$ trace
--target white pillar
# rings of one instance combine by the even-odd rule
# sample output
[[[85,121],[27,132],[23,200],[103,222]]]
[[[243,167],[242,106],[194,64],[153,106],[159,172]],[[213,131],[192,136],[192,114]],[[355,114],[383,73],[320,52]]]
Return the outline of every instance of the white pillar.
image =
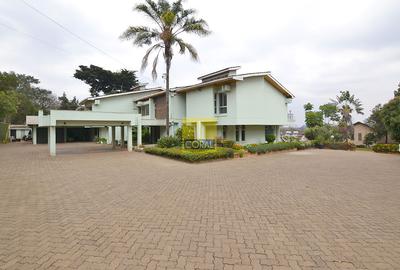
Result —
[[[54,126],[50,126],[49,129],[49,143],[50,155],[52,156],[56,156],[56,127]]]
[[[125,126],[121,126],[121,130],[120,134],[121,140],[120,142],[122,150],[125,146]]]
[[[36,145],[37,143],[37,128],[38,127],[34,126],[32,128],[32,141],[33,145]]]
[[[132,127],[133,126],[129,125],[127,127],[127,149],[130,153],[132,150]]]
[[[141,119],[142,118],[138,117],[137,122],[137,146],[140,147],[138,146],[142,145],[142,130]]]
[[[202,139],[202,136],[201,123],[202,122],[198,121],[196,123],[196,138],[197,140]]]
[[[112,126],[112,134],[111,139],[112,149],[115,149],[116,148],[115,139],[115,126]]]

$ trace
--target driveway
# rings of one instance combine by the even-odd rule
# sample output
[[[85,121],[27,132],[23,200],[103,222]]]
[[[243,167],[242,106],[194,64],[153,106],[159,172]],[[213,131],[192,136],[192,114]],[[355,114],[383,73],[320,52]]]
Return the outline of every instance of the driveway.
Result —
[[[280,153],[199,164],[189,164],[140,153],[109,151],[109,147],[91,144],[67,144],[58,146],[59,156],[51,158],[46,145],[17,144],[0,145],[0,269],[400,269],[400,155],[379,154],[368,152],[351,152],[328,150],[312,150]]]

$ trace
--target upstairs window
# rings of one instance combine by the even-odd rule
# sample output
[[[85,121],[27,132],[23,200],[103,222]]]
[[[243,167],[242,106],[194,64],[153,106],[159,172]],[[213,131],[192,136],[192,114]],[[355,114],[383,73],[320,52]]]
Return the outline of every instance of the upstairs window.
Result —
[[[222,91],[220,87],[218,87],[213,90],[215,90],[214,95],[214,114],[226,114],[227,112],[227,93],[223,92],[220,91]]]
[[[139,113],[143,116],[148,116],[149,114],[149,105],[146,105],[138,107],[139,109]]]

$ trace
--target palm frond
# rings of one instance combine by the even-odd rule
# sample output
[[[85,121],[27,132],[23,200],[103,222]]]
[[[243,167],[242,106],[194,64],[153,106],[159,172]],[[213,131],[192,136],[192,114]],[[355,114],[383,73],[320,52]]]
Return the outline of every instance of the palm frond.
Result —
[[[156,70],[158,62],[158,58],[162,48],[160,48],[156,56],[153,61],[152,74],[153,81],[154,80],[156,80],[157,76],[157,70]]]
[[[144,13],[146,15],[150,18],[155,22],[156,22],[159,27],[162,28],[162,24],[160,16],[155,8],[158,6],[151,0],[147,0],[147,5],[145,4],[139,4],[135,6],[134,10]]]
[[[147,27],[143,26],[138,26],[140,27],[130,27],[122,34],[120,38],[122,39],[131,40],[133,39],[133,43],[138,46],[149,45],[154,41],[152,40],[158,40],[160,35],[160,33],[155,29],[151,29]]]
[[[182,54],[184,54],[186,51],[187,50],[192,58],[193,60],[198,61],[198,55],[197,51],[194,47],[194,46],[190,44],[185,42],[181,39],[179,38],[175,38],[176,43],[177,42],[180,49],[179,53]]]
[[[141,70],[144,71],[148,64],[148,59],[153,50],[161,48],[163,48],[162,43],[158,43],[154,45],[149,48],[146,52],[142,60]]]

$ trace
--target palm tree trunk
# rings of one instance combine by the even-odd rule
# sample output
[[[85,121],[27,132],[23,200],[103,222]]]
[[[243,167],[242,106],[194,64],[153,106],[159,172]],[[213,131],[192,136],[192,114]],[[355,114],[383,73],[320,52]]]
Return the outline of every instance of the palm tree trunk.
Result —
[[[171,60],[168,54],[166,58],[166,135],[169,136],[170,134],[170,123],[169,104],[170,88],[169,83],[170,78],[169,76],[170,72]],[[165,50],[167,51],[167,49]],[[167,54],[167,52],[165,53]]]

